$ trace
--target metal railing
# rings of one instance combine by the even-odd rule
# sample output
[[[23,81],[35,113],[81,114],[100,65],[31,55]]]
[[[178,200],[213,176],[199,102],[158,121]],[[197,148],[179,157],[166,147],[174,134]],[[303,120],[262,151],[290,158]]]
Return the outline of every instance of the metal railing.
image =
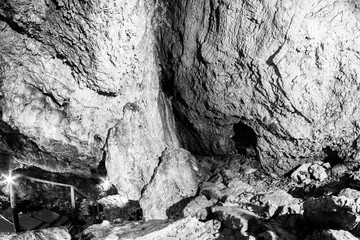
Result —
[[[17,174],[13,176],[11,171],[10,170],[8,183],[9,185],[10,204],[12,211],[13,223],[15,232],[19,232],[20,231],[20,227],[18,215],[16,207],[16,194],[14,180],[20,178],[27,179],[31,181],[54,185],[57,186],[61,186],[70,188],[70,192],[71,204],[72,209],[75,210],[76,207],[75,202],[75,191],[80,195],[86,199],[90,199],[87,195],[78,189],[74,186],[73,185],[55,182],[41,179],[27,176],[21,174]]]

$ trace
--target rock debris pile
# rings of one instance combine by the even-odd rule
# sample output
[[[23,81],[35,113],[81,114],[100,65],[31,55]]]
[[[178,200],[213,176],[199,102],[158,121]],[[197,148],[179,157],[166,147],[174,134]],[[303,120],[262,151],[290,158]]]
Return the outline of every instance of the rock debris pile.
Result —
[[[185,194],[179,202],[178,207],[164,220],[163,215],[147,215],[147,221],[125,222],[120,223],[115,220],[92,226],[83,232],[85,239],[110,239],[115,235],[122,239],[170,239],[175,236],[179,239],[207,239],[230,240],[246,239],[259,240],[310,240],[315,239],[322,240],[331,239],[335,240],[356,239],[360,238],[360,186],[353,182],[355,177],[360,171],[360,164],[351,164],[354,168],[340,176],[331,174],[333,168],[329,163],[317,161],[306,163],[294,169],[293,173],[281,179],[275,178],[267,174],[265,170],[259,168],[257,160],[236,153],[220,159],[205,157],[198,157],[196,162],[205,177],[199,182],[197,192],[189,199]],[[171,194],[178,195],[174,190],[179,189],[177,185],[168,185],[174,180],[163,178],[158,187],[167,186],[168,191],[159,195],[162,199],[163,206],[169,206],[174,203]],[[256,168],[257,171],[244,175],[242,171],[244,167]],[[154,199],[146,201],[155,205],[160,203]],[[143,208],[146,217],[146,211],[153,212],[152,209]],[[189,155],[180,154],[184,159],[189,159]],[[192,190],[192,185],[182,186]],[[163,175],[173,167],[169,166]],[[179,166],[172,165],[180,170]]]

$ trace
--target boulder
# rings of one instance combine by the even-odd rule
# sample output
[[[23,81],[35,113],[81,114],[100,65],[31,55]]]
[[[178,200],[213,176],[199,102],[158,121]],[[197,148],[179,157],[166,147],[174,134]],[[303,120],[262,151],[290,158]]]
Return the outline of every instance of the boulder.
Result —
[[[291,175],[291,178],[295,180],[296,181],[301,182],[307,184],[311,183],[312,180],[317,180],[321,182],[327,178],[328,178],[327,169],[328,171],[331,167],[329,163],[319,162],[314,162],[312,163],[307,163],[303,164],[296,169]]]
[[[259,197],[259,202],[267,207],[268,218],[269,217],[271,217],[277,214],[283,215],[288,214],[302,214],[303,210],[302,201],[299,199],[292,197],[290,194],[283,190],[275,190],[277,191],[266,193]]]
[[[341,197],[341,196],[355,200],[358,199],[360,199],[360,191],[354,189],[348,188],[344,188],[346,189],[342,189],[339,193],[338,196]],[[359,212],[360,212],[360,211],[356,211]]]
[[[142,195],[140,202],[141,207],[143,210],[143,215],[145,220],[158,219],[164,219],[168,218],[170,207],[171,207],[176,211],[182,211],[187,202],[183,200],[194,196],[197,192],[199,184],[203,178],[200,170],[197,166],[197,159],[184,149],[167,149],[162,154],[159,165],[156,169],[151,182],[147,186]]]

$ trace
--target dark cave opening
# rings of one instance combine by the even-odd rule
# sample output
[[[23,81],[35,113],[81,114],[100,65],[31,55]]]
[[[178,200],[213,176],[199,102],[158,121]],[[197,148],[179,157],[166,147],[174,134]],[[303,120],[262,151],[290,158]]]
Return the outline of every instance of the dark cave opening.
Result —
[[[237,153],[242,154],[248,155],[250,151],[255,151],[257,144],[257,136],[254,130],[250,127],[246,125],[241,122],[238,123],[233,125],[234,137],[233,135],[232,139],[234,142]]]
[[[329,162],[331,166],[335,166],[336,165],[344,162],[344,158],[341,158],[338,151],[332,149],[331,147],[327,146],[324,148],[323,149],[324,153],[327,155],[324,160],[324,162]]]

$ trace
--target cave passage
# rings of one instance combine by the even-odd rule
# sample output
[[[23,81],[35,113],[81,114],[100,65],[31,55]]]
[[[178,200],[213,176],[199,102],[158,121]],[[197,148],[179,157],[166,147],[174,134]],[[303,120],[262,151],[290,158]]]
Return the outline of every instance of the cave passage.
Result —
[[[257,145],[257,137],[255,131],[250,127],[246,125],[241,122],[233,125],[234,136],[232,138],[235,144],[235,146],[237,153],[242,154],[248,154],[247,148],[248,149],[250,149],[255,150]]]

